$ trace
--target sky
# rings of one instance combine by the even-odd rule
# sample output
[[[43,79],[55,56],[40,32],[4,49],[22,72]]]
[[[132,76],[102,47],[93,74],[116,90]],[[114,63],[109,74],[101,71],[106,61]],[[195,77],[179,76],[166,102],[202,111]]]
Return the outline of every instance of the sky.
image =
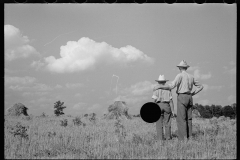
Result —
[[[116,100],[126,101],[130,114],[139,114],[143,103],[152,102],[153,88],[159,75],[164,75],[169,83],[174,80],[179,71],[176,66],[184,59],[190,66],[186,72],[193,75],[204,86],[203,90],[193,97],[194,104],[212,105],[212,104],[225,106],[236,102],[236,5],[218,4],[140,4],[34,4],[5,4],[4,9],[4,71],[4,92],[5,110],[17,103],[23,103],[28,109],[28,113],[34,115],[40,115],[44,112],[49,115],[54,115],[54,103],[59,100],[68,108],[64,109],[64,114],[76,116],[87,113],[95,113],[99,115],[106,113],[109,106]],[[172,92],[175,110],[177,106],[176,87]]]

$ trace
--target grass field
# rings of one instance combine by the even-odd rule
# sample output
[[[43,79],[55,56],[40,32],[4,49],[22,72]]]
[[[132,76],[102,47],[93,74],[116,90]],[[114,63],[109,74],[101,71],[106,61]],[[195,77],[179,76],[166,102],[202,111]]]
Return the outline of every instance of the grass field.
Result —
[[[117,125],[116,120],[110,120],[98,119],[95,121],[90,121],[85,117],[80,117],[83,123],[74,124],[73,120],[75,117],[61,116],[63,117],[44,117],[46,118],[35,117],[27,120],[10,118],[5,118],[4,150],[5,158],[40,159],[38,158],[47,159],[55,158],[68,159],[89,159],[102,158],[121,159],[125,158],[162,159],[236,159],[236,120],[227,119],[223,117],[210,119],[193,119],[193,139],[188,141],[178,142],[176,134],[177,127],[175,119],[172,120],[172,133],[173,139],[168,141],[160,142],[156,142],[156,132],[155,123],[149,124],[145,122],[140,118],[135,118],[131,120],[121,119]]]

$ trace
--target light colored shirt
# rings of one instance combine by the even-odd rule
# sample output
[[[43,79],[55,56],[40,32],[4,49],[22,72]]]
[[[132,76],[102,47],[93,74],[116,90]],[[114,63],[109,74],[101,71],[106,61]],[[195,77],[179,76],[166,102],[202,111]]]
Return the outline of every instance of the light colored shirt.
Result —
[[[153,93],[152,99],[153,98],[155,100],[157,101],[155,102],[170,102],[171,98],[172,100],[172,95],[170,90],[169,90],[158,89],[157,91],[156,89]]]
[[[181,93],[190,93],[192,91],[193,85],[197,87],[198,89],[202,88],[202,86],[193,76],[189,74],[185,71],[182,71],[182,72],[178,74],[172,82],[168,84],[170,88],[171,89],[175,88],[177,86],[176,94]]]

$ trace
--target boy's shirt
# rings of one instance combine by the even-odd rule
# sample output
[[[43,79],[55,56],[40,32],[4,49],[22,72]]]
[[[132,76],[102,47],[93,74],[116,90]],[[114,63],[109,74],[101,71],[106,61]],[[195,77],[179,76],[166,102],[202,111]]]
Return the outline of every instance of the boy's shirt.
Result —
[[[171,90],[167,90],[160,89],[156,90],[153,92],[153,96],[152,97],[157,103],[160,102],[170,102],[170,101],[172,98]]]

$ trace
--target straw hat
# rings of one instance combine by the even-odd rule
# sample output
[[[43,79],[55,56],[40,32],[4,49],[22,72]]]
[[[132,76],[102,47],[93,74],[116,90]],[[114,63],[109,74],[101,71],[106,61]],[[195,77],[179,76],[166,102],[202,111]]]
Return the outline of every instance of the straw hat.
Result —
[[[160,75],[157,81],[156,79],[155,81],[160,82],[164,82],[169,81],[165,79],[164,75]]]
[[[179,65],[176,66],[179,67],[188,67],[186,68],[190,67],[185,60],[182,60]]]

